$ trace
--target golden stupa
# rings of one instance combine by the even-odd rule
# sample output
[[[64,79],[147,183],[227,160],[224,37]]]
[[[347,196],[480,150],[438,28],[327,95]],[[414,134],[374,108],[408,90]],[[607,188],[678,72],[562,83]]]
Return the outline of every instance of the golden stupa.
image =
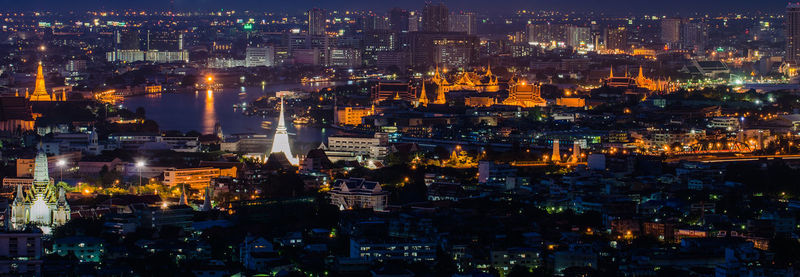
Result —
[[[52,101],[51,95],[47,93],[45,86],[45,79],[44,79],[42,63],[39,61],[37,72],[35,84],[35,88],[33,92],[28,99],[31,101]]]

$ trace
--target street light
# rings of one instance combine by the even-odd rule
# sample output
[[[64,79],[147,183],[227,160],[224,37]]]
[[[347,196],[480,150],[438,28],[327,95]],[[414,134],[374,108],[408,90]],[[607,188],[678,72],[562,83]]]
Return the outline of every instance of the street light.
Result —
[[[63,180],[63,168],[66,164],[67,163],[63,160],[58,160],[57,163],[58,168],[59,166],[60,172],[60,180],[58,181],[62,182]]]
[[[144,161],[137,161],[136,164],[137,170],[138,168],[139,176],[139,185],[141,188],[142,182],[142,175],[141,173],[142,169],[145,165]]]

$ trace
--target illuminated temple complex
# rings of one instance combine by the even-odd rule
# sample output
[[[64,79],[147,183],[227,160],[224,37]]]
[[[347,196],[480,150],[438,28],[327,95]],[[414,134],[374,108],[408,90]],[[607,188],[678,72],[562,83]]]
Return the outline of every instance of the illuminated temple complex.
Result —
[[[637,77],[630,77],[626,69],[625,75],[620,77],[614,76],[613,67],[610,70],[609,77],[604,80],[604,84],[610,87],[621,88],[640,88],[655,92],[669,92],[677,90],[677,85],[671,82],[671,80],[662,80],[664,79],[654,80],[650,79],[644,76],[642,67],[640,65]]]
[[[439,68],[437,67],[431,80],[431,82],[435,83],[438,87],[442,88],[443,92],[458,91],[496,92],[500,90],[498,79],[498,77],[493,74],[490,66],[487,66],[487,70],[484,74],[480,75],[474,72],[463,72],[459,74],[455,82],[451,83],[447,81],[445,77],[440,72]]]
[[[541,85],[524,81],[516,81],[512,80],[509,84],[509,96],[502,103],[505,105],[510,105],[528,108],[533,107],[546,106],[546,101],[541,96]]]
[[[25,92],[25,97],[30,101],[34,102],[57,101],[65,101],[66,99],[67,87],[60,87],[61,94],[56,94],[57,88],[52,95],[48,93],[45,84],[45,79],[43,71],[43,67],[41,62],[38,63],[36,78],[35,79],[35,84],[33,93],[29,94],[27,88]],[[19,92],[17,92],[17,96],[19,96]]]
[[[28,191],[25,191],[21,183],[17,185],[16,194],[11,206],[11,219],[12,227],[16,229],[24,228],[27,224],[32,224],[44,227],[50,227],[59,226],[69,221],[71,212],[65,196],[65,192],[63,188],[56,188],[53,183],[52,179],[49,177],[47,157],[43,150],[40,150],[35,159],[32,185],[30,187]]]

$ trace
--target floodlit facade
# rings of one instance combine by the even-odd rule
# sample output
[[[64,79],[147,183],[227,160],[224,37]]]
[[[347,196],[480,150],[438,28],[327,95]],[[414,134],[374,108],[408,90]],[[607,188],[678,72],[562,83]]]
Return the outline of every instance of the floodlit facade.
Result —
[[[66,200],[64,188],[56,188],[49,176],[47,158],[45,153],[40,150],[36,157],[33,178],[33,183],[27,192],[23,192],[23,188],[22,184],[17,184],[16,195],[12,204],[12,227],[16,229],[22,228],[26,225],[30,223],[41,226],[49,227],[62,225],[70,220],[70,208]]]
[[[291,164],[296,166],[299,165],[299,158],[292,155],[286,126],[285,125],[284,109],[283,98],[281,98],[280,113],[279,120],[275,135],[273,141],[272,147],[270,153],[278,153],[282,152],[286,157]]]

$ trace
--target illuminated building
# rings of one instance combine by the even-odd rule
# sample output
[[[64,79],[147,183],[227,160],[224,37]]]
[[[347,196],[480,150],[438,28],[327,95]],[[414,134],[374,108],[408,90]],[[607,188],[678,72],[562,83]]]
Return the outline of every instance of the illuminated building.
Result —
[[[332,161],[345,160],[344,157],[351,157],[362,158],[367,157],[375,159],[383,159],[389,152],[388,134],[377,132],[371,137],[363,137],[343,136],[329,137],[327,146],[322,148]]]
[[[581,145],[580,141],[576,141],[578,140],[574,141],[573,146],[572,156],[570,160],[571,163],[576,163],[580,161],[581,157],[580,158],[581,152]]]
[[[609,77],[604,80],[604,84],[610,87],[632,89],[640,88],[655,92],[669,92],[677,90],[677,85],[668,80],[654,80],[647,78],[644,76],[642,67],[639,67],[638,75],[634,78],[629,76],[626,69],[625,75],[621,77],[614,76],[613,67],[610,70]]]
[[[568,26],[567,29],[567,34],[566,45],[575,48],[581,48],[583,49],[590,48],[589,45],[593,45],[591,38],[591,31],[590,27]]]
[[[475,13],[467,12],[462,12],[457,14],[453,14],[449,19],[449,31],[454,32],[461,32],[465,33],[469,35],[473,35],[477,34],[477,22]]]
[[[372,95],[371,95],[373,103],[378,103],[382,101],[388,100],[392,100],[397,99],[410,102],[414,102],[417,98],[416,93],[416,88],[409,83],[401,82],[380,82],[372,87]]]
[[[273,138],[273,142],[271,150],[271,154],[283,153],[291,164],[296,166],[299,165],[299,160],[297,157],[293,156],[290,147],[289,139],[286,126],[285,125],[284,109],[283,98],[281,98],[280,114],[277,129],[276,127],[276,132]]]
[[[49,93],[46,91],[45,84],[45,79],[44,79],[42,63],[40,61],[37,68],[37,73],[35,83],[35,87],[33,93],[29,97],[29,101],[51,101],[53,100]]]
[[[436,104],[446,104],[447,100],[446,102],[445,90],[442,86],[438,86],[436,92],[436,97],[433,103]]]
[[[440,69],[436,67],[434,75],[430,80],[437,85],[437,95],[440,87],[443,92],[458,91],[496,92],[500,90],[498,77],[493,74],[491,70],[491,66],[487,66],[487,70],[482,76],[474,72],[463,72],[458,75],[458,79],[452,83],[448,82],[444,76],[440,73]]]
[[[334,123],[341,125],[352,125],[354,126],[362,124],[362,118],[366,116],[373,115],[375,111],[373,106],[369,107],[345,107],[343,108],[335,107],[334,118]]]
[[[560,147],[560,142],[558,139],[554,139],[556,140],[553,140],[553,148],[552,150],[551,161],[555,162],[559,162],[561,161],[560,152],[559,153]]]
[[[361,66],[362,62],[361,56],[361,52],[356,49],[348,48],[337,48],[335,49],[331,49],[330,52],[329,66],[335,67],[352,68],[356,68]]]
[[[562,97],[556,99],[556,105],[558,106],[573,107],[583,107],[587,104],[586,103],[585,99],[581,98],[573,97]]]
[[[465,97],[465,106],[472,107],[489,107],[494,105],[498,103],[494,97],[478,96],[471,96],[469,97]]]
[[[626,27],[621,26],[619,27],[611,28],[607,29],[605,46],[606,50],[627,51],[628,47],[628,39]]]
[[[541,106],[546,106],[546,101],[541,96],[541,86],[538,84],[530,84],[523,81],[519,82],[514,82],[510,85],[508,98],[503,101],[503,105],[510,105],[523,107],[527,108]]]
[[[340,210],[359,209],[371,209],[375,211],[383,211],[386,207],[388,203],[388,192],[382,190],[381,186],[378,182],[368,181],[362,178],[352,178],[348,179],[340,179],[335,181],[332,188],[329,192],[332,205],[338,206]]]
[[[556,46],[558,42],[563,42],[567,39],[566,34],[565,25],[559,24],[544,23],[542,24],[527,24],[528,40],[528,44],[539,45],[543,45]]]
[[[706,23],[702,22],[684,22],[681,29],[681,43],[683,47],[687,49],[696,48],[697,50],[701,50],[705,47],[708,36],[708,27]]]
[[[32,112],[32,108],[29,101],[22,97],[0,97],[0,131],[5,131],[14,133],[34,130],[35,121]]]
[[[796,63],[800,62],[800,3],[789,3],[786,8],[786,15],[785,19],[786,29],[786,55],[785,60]]]
[[[172,168],[164,171],[164,179],[163,183],[165,186],[172,187],[183,184],[187,185],[193,189],[202,189],[207,187],[212,181],[214,179],[221,177],[228,177],[237,178],[237,171],[236,167],[228,168],[200,167],[202,168],[186,168],[180,169]]]
[[[47,156],[41,149],[35,159],[35,166],[33,176],[33,183],[28,191],[24,192],[21,184],[17,184],[16,195],[12,203],[11,211],[12,223],[13,228],[19,229],[30,223],[41,226],[46,227],[60,226],[70,220],[70,208],[66,200],[64,188],[56,188],[53,183],[53,180],[49,177]]]
[[[318,8],[314,8],[308,11],[308,34],[318,36],[324,35],[326,30],[326,20],[325,11]]]
[[[678,18],[666,18],[661,20],[661,38],[662,42],[666,43],[670,48],[675,48],[679,42],[681,37],[681,31],[682,19]]]
[[[263,47],[247,47],[245,53],[246,51],[245,66],[248,67],[252,67],[265,66],[269,67],[274,65],[274,47],[270,46]]]
[[[477,60],[478,51],[477,48],[480,44],[479,39],[475,36],[457,32],[413,32],[409,34],[409,46],[410,61],[412,66],[426,66],[438,64],[450,66],[452,68],[463,67]]]

